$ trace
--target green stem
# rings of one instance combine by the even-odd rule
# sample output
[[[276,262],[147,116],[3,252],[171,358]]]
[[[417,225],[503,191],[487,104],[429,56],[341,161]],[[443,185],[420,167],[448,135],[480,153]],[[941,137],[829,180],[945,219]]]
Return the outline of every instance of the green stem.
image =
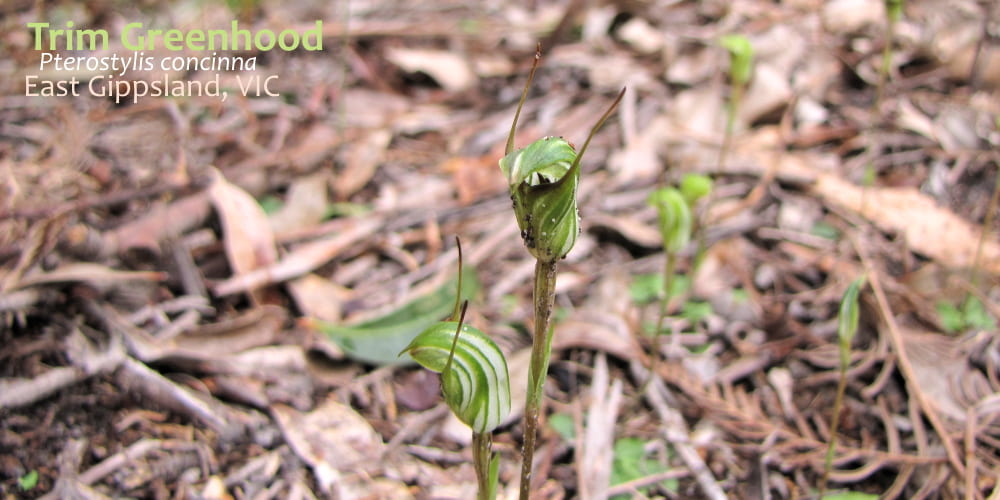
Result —
[[[549,325],[554,302],[557,262],[544,262],[540,260],[536,261],[533,297],[534,305],[535,324],[529,372],[525,413],[520,489],[519,500],[530,500],[532,465],[544,382],[547,375],[553,335]]]
[[[837,437],[837,432],[841,410],[847,383],[847,375],[849,363],[849,346],[841,345],[840,350],[841,351],[840,374],[832,415],[830,429],[830,436],[825,459],[823,474],[820,482],[818,499],[822,500],[826,491],[830,473],[831,473]],[[845,350],[848,352],[845,356]]]
[[[663,273],[663,278],[664,290],[660,305],[658,317],[654,332],[654,347],[650,364],[650,376],[643,385],[643,391],[646,388],[656,372],[659,361],[662,356],[659,343],[665,321],[668,315],[668,311],[676,265],[676,254],[672,252],[666,251],[666,258]]]
[[[876,99],[875,104],[876,110],[881,109],[881,103],[883,99],[884,93],[892,63],[893,43],[895,37],[896,25],[896,20],[888,13],[886,40],[882,56],[882,63],[880,68],[876,91]]]
[[[478,489],[478,500],[495,500],[496,496],[496,483],[492,481],[491,474],[492,450],[492,433],[481,433],[473,432],[473,452],[474,464],[477,477]]]
[[[726,122],[723,141],[720,149],[718,163],[720,167],[725,166],[726,157],[731,146],[732,137],[735,124],[736,113],[740,105],[744,91],[744,85],[740,84],[733,84],[731,97],[726,105]]]

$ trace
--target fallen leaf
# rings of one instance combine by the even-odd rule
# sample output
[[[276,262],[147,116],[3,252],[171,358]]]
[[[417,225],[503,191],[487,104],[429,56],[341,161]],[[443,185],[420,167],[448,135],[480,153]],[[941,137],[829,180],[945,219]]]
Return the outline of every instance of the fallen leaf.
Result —
[[[590,393],[591,399],[588,408],[584,433],[582,437],[582,442],[577,451],[579,483],[581,498],[607,498],[606,491],[610,483],[615,433],[609,430],[614,429],[622,397],[622,381],[616,378],[610,385],[606,356],[598,353],[596,360]]]
[[[458,196],[459,205],[465,206],[494,194],[504,191],[507,186],[502,176],[497,175],[497,157],[490,154],[478,157],[453,157],[449,159],[441,166],[441,170],[452,173],[452,177]]]
[[[381,92],[358,88],[345,89],[341,101],[343,105],[343,115],[345,119],[345,127],[375,128],[390,125],[397,115],[405,112],[412,107],[409,99],[393,93]]]
[[[939,412],[954,422],[965,423],[968,409],[993,392],[984,373],[969,363],[969,350],[963,347],[965,340],[948,337],[937,333],[911,330],[901,326],[902,341],[914,372],[915,382],[925,394],[928,402]]]
[[[376,475],[385,446],[381,438],[364,418],[351,408],[336,401],[332,394],[328,399],[309,412],[304,413],[284,405],[273,405],[271,409],[286,441],[297,455],[312,468],[321,489],[326,493],[335,493],[334,498],[356,498],[347,494],[371,479],[363,479]]]
[[[301,245],[287,254],[279,261],[268,266],[253,270],[245,274],[234,276],[215,285],[213,292],[220,296],[224,296],[297,277],[309,272],[326,263],[341,251],[360,240],[371,235],[383,222],[372,217],[367,217],[361,220],[348,220],[350,225],[342,231],[328,237]]]
[[[624,215],[611,216],[600,213],[595,213],[586,218],[591,227],[602,227],[616,232],[632,243],[649,248],[654,248],[662,246],[662,237],[660,231],[651,223],[646,223],[635,217]]]
[[[178,237],[188,230],[200,226],[211,210],[207,194],[203,192],[180,199],[168,204],[162,203],[155,204],[146,215],[119,227],[104,235],[103,247],[120,254],[136,248],[147,249],[155,253],[160,253],[160,241]]]
[[[324,171],[314,175],[298,179],[290,185],[284,205],[276,212],[269,219],[272,230],[275,234],[289,233],[310,227],[322,221],[327,209],[327,180],[330,175]]]
[[[387,148],[392,138],[391,132],[386,129],[377,129],[367,132],[361,139],[351,143],[344,161],[344,166],[338,173],[333,182],[333,187],[338,200],[345,200],[366,185],[371,179],[384,156]]]
[[[432,78],[446,90],[456,92],[470,88],[475,84],[477,79],[466,60],[455,52],[440,50],[414,49],[395,47],[387,51],[386,58],[391,62],[407,72],[423,72]]]
[[[781,73],[780,69],[770,64],[762,63],[755,66],[751,83],[744,98],[741,102],[738,112],[738,118],[744,127],[749,127],[752,123],[766,116],[778,112],[792,100],[792,93],[789,76]]]
[[[47,272],[34,272],[22,277],[15,288],[44,284],[66,282],[84,282],[97,285],[127,281],[160,281],[166,279],[167,275],[163,272],[151,271],[123,271],[114,269],[98,264],[80,262],[67,264]]]
[[[653,27],[644,19],[640,17],[634,17],[621,26],[618,30],[619,37],[625,42],[633,47],[640,52],[646,54],[651,54],[661,49],[664,44],[664,32]]]
[[[650,123],[621,149],[617,149],[612,152],[608,160],[608,168],[613,174],[618,185],[628,185],[639,180],[655,178],[664,168],[659,156],[664,146],[664,140],[671,132],[671,125],[665,116],[659,116]]]
[[[395,391],[396,398],[400,405],[410,410],[417,411],[423,411],[429,409],[442,400],[440,389],[440,377],[428,370],[414,370],[404,373],[395,384]]]
[[[329,124],[321,122],[312,126],[296,146],[283,153],[283,163],[287,163],[299,172],[308,172],[327,156],[342,141],[343,133],[335,127]]]
[[[288,282],[288,288],[299,310],[305,316],[314,317],[321,320],[335,323],[341,321],[341,299],[346,293],[345,289],[327,279],[315,274],[309,274]]]
[[[830,202],[857,212],[872,221],[882,230],[895,232],[901,235],[912,249],[952,268],[971,268],[975,262],[980,239],[980,229],[946,208],[940,206],[929,196],[914,188],[906,187],[901,188],[889,187],[864,189],[833,175],[825,174],[819,176],[812,187],[813,192]],[[995,238],[990,237],[983,241],[980,269],[995,274],[1000,272],[1000,245]]]
[[[199,363],[203,369],[213,371],[234,371],[231,363],[224,358],[229,355],[241,352],[247,349],[272,343],[277,340],[278,333],[287,315],[283,308],[271,305],[266,305],[251,310],[244,314],[222,322],[200,326],[194,331],[182,333],[168,339],[159,339],[151,335],[144,330],[133,326],[112,310],[105,308],[108,319],[126,333],[125,338],[130,354],[144,362],[151,362],[166,358],[170,358],[180,362],[192,362]]]
[[[823,26],[826,30],[839,35],[855,33],[870,25],[880,25],[885,18],[885,9],[883,1],[873,0],[833,0],[826,3],[823,7],[821,15]]]
[[[242,275],[254,270],[270,265],[277,260],[277,252],[274,235],[266,214],[256,200],[242,189],[228,182],[219,171],[214,171],[215,178],[209,190],[209,194],[222,225],[225,248],[229,263],[234,275]]]

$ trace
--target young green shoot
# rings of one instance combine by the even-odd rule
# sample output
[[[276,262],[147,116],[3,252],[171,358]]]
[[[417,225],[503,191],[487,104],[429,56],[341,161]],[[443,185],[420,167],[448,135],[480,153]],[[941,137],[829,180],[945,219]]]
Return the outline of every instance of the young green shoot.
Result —
[[[724,167],[727,154],[730,147],[736,117],[744,94],[753,72],[753,66],[754,50],[749,40],[743,35],[723,35],[718,42],[730,53],[730,96],[726,106],[726,122],[723,140],[719,155],[719,165]]]
[[[710,195],[714,184],[711,178],[702,174],[688,173],[683,176],[680,183],[680,191],[690,208],[693,216],[693,232],[697,240],[697,247],[691,268],[693,273],[699,268],[705,253],[707,246],[702,216],[705,206],[700,211],[696,205],[698,201]]]
[[[514,137],[520,114],[541,57],[538,47],[530,74],[522,92],[506,144],[505,155],[499,162],[500,169],[508,181],[516,219],[525,247],[536,259],[533,295],[534,309],[534,328],[524,420],[524,433],[520,490],[520,500],[529,500],[533,456],[544,383],[547,374],[552,342],[551,317],[554,304],[557,262],[567,255],[574,245],[580,230],[576,195],[580,176],[580,162],[592,138],[610,116],[624,95],[625,88],[592,128],[579,153],[564,139],[555,137],[542,138],[522,149],[515,150]]]
[[[708,177],[697,174],[685,174],[680,183],[680,188],[668,187],[659,188],[651,193],[647,202],[656,208],[665,256],[662,278],[664,288],[660,300],[659,312],[654,332],[654,345],[659,346],[659,339],[669,312],[669,305],[674,287],[677,260],[680,253],[690,242],[696,230],[695,204],[711,192],[712,182]],[[651,372],[655,374],[659,356],[659,349],[655,348],[651,363]],[[704,244],[699,230],[699,254]]]
[[[444,400],[458,418],[472,429],[473,441],[473,458],[478,484],[478,500],[495,500],[497,492],[499,465],[499,456],[492,451],[492,432],[509,415],[511,403],[508,368],[504,355],[493,341],[481,331],[464,323],[468,302],[463,301],[459,310],[458,303],[450,320],[436,323],[419,334],[403,351],[424,367],[441,374]],[[459,244],[459,274],[461,275],[461,248]]]
[[[859,306],[858,301],[860,289],[864,282],[866,276],[861,276],[850,284],[845,292],[840,304],[838,315],[838,326],[839,378],[830,425],[830,435],[824,465],[823,475],[819,487],[819,498],[823,500],[832,467],[836,444],[839,419],[847,383],[847,375],[850,364],[851,345],[858,328],[859,314]]]
[[[902,17],[904,0],[884,0],[886,19],[886,40],[883,48],[882,59],[877,86],[876,103],[876,109],[880,109],[885,87],[888,81],[889,76],[892,63],[893,51],[893,44],[895,39],[896,27],[898,22]]]

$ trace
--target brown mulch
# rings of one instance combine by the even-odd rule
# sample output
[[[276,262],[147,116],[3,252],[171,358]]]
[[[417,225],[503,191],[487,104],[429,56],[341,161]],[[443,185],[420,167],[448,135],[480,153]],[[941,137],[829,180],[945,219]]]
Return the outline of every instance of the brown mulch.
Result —
[[[532,260],[521,243],[498,162],[537,43],[544,53],[515,137],[518,147],[552,134],[578,145],[621,87],[629,88],[616,116],[596,135],[581,166],[581,239],[560,267],[554,349],[536,465],[537,498],[815,498],[822,477],[838,378],[837,312],[847,284],[865,275],[829,491],[875,494],[880,498],[996,498],[1000,493],[1000,336],[1000,249],[996,186],[1000,185],[1000,9],[990,1],[908,1],[895,33],[890,73],[879,98],[879,75],[887,35],[882,1],[872,0],[577,2],[515,4],[314,2],[204,2],[71,2],[54,0],[0,5],[0,166],[0,498],[473,498],[468,429],[447,415],[436,376],[408,364],[375,363],[323,333],[318,323],[357,324],[382,317],[419,298],[448,292],[457,264],[456,235],[479,279],[468,320],[495,338],[509,358],[514,394],[522,391],[530,342]],[[242,51],[255,70],[130,71],[125,81],[220,81],[230,95],[128,98],[27,96],[26,77],[90,79],[86,70],[43,71],[27,24],[41,20],[111,32],[108,50],[60,52],[75,56],[129,55],[116,37],[127,22],[182,29],[229,27],[233,18],[249,29],[308,30],[322,19],[322,51]],[[716,186],[699,210],[705,253],[693,242],[678,259],[684,290],[671,298],[666,334],[654,337],[663,252],[649,193],[689,172],[710,175]],[[755,68],[727,155],[722,155],[728,61],[718,37],[742,33],[755,47]],[[522,409],[515,401],[514,417],[496,432],[503,499],[516,497]],[[393,325],[365,352],[392,356],[408,330]],[[253,74],[269,80],[278,97],[240,95],[239,87]],[[206,57],[202,52],[153,50],[148,57]],[[622,451],[641,442],[640,458]]]

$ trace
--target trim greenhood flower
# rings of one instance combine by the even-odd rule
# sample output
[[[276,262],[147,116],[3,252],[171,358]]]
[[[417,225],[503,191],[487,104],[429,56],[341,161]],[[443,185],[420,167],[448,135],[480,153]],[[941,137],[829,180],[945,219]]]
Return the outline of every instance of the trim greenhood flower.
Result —
[[[526,147],[510,153],[500,160],[499,165],[509,184],[516,218],[525,246],[536,259],[547,262],[553,262],[565,257],[574,245],[580,231],[579,217],[576,197],[580,175],[577,154],[571,145],[562,138],[547,137],[532,143]]]

